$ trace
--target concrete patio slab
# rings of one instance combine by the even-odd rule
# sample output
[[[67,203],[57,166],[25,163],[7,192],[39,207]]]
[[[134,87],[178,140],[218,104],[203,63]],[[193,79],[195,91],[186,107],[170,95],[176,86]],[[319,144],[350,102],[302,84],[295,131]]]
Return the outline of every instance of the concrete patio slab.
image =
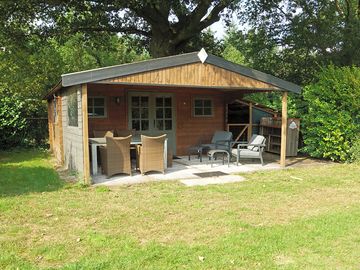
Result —
[[[245,179],[244,177],[237,175],[225,175],[227,176],[212,177],[202,178],[198,178],[190,179],[180,180],[180,182],[187,186],[191,187],[192,186],[202,186],[218,184],[222,184],[238,182],[244,181]]]
[[[213,182],[215,183],[221,179],[223,182],[240,181],[244,179],[233,174],[265,170],[280,169],[280,165],[276,163],[267,163],[263,166],[257,162],[240,163],[238,167],[235,163],[230,163],[230,166],[222,165],[222,160],[219,160],[214,163],[212,168],[205,156],[202,163],[198,159],[193,158],[189,161],[187,155],[186,157],[182,157],[173,160],[173,166],[166,170],[165,174],[155,172],[151,172],[145,175],[141,175],[138,171],[133,171],[133,176],[123,175],[117,175],[108,179],[105,175],[100,175],[94,176],[92,180],[94,185],[102,185],[111,186],[122,185],[137,184],[158,181],[165,181],[186,180],[188,179],[193,181],[197,179],[203,180],[205,179],[194,175],[199,173],[218,172],[225,173],[226,175],[219,177],[207,177],[209,183]]]
[[[222,165],[222,160],[217,160],[212,168],[206,156],[203,157],[203,162],[201,162],[195,157],[191,157],[190,162],[187,156],[176,159],[173,160],[173,166],[167,169],[165,174],[155,172],[149,173],[143,176],[137,171],[133,171],[133,176],[123,175],[117,175],[108,179],[105,175],[101,175],[93,176],[92,181],[95,186],[100,185],[110,186],[138,184],[159,181],[179,181],[184,184],[189,186],[210,184],[222,184],[234,182],[243,181],[245,177],[235,175],[241,173],[247,173],[266,170],[276,170],[281,169],[279,162],[279,156],[268,153],[264,153],[264,166],[261,165],[258,160],[242,160],[238,167],[235,162],[230,163],[230,166]],[[326,165],[333,164],[328,161],[318,160],[307,157],[298,157],[287,158],[287,168]],[[221,172],[217,174],[228,174],[222,176],[201,178],[195,174],[210,173],[212,172]]]

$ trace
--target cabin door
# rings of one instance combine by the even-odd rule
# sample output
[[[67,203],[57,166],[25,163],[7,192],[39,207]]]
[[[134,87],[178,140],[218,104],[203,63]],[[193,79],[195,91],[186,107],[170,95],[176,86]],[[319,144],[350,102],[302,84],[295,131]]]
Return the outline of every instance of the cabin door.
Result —
[[[133,92],[129,94],[129,107],[129,120],[128,124],[130,129],[134,129],[139,134],[151,136],[158,136],[163,134],[167,134],[168,142],[168,146],[171,147],[174,154],[176,153],[176,134],[175,129],[176,125],[175,120],[175,103],[173,94],[159,93]]]

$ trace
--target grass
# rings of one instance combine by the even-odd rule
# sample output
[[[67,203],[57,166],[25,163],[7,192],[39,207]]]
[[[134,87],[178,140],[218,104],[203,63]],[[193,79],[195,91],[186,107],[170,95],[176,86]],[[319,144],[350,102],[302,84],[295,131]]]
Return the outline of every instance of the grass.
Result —
[[[163,182],[113,188],[89,187],[63,182],[52,168],[48,155],[39,151],[21,151],[12,153],[0,152],[0,269],[182,269],[360,269],[360,165],[342,164],[255,173],[244,176],[250,181],[223,185],[187,188],[176,182]]]

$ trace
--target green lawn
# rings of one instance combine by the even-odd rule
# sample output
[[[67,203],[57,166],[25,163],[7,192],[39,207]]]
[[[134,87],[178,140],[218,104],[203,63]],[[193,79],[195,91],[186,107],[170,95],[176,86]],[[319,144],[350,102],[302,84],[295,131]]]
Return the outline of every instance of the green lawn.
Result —
[[[245,176],[249,181],[225,185],[187,188],[176,181],[117,187],[112,189],[87,187],[62,182],[52,168],[47,154],[39,151],[24,151],[10,153],[0,152],[0,269],[47,269],[51,268],[72,269],[360,269],[360,165],[336,165],[249,174]]]

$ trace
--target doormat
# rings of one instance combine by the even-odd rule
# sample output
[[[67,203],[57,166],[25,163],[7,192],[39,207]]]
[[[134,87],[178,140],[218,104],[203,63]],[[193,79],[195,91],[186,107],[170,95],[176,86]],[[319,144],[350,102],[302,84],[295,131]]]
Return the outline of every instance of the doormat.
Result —
[[[214,171],[212,172],[197,173],[193,173],[193,174],[202,178],[213,177],[217,177],[226,175],[230,175],[229,174],[219,171]]]

